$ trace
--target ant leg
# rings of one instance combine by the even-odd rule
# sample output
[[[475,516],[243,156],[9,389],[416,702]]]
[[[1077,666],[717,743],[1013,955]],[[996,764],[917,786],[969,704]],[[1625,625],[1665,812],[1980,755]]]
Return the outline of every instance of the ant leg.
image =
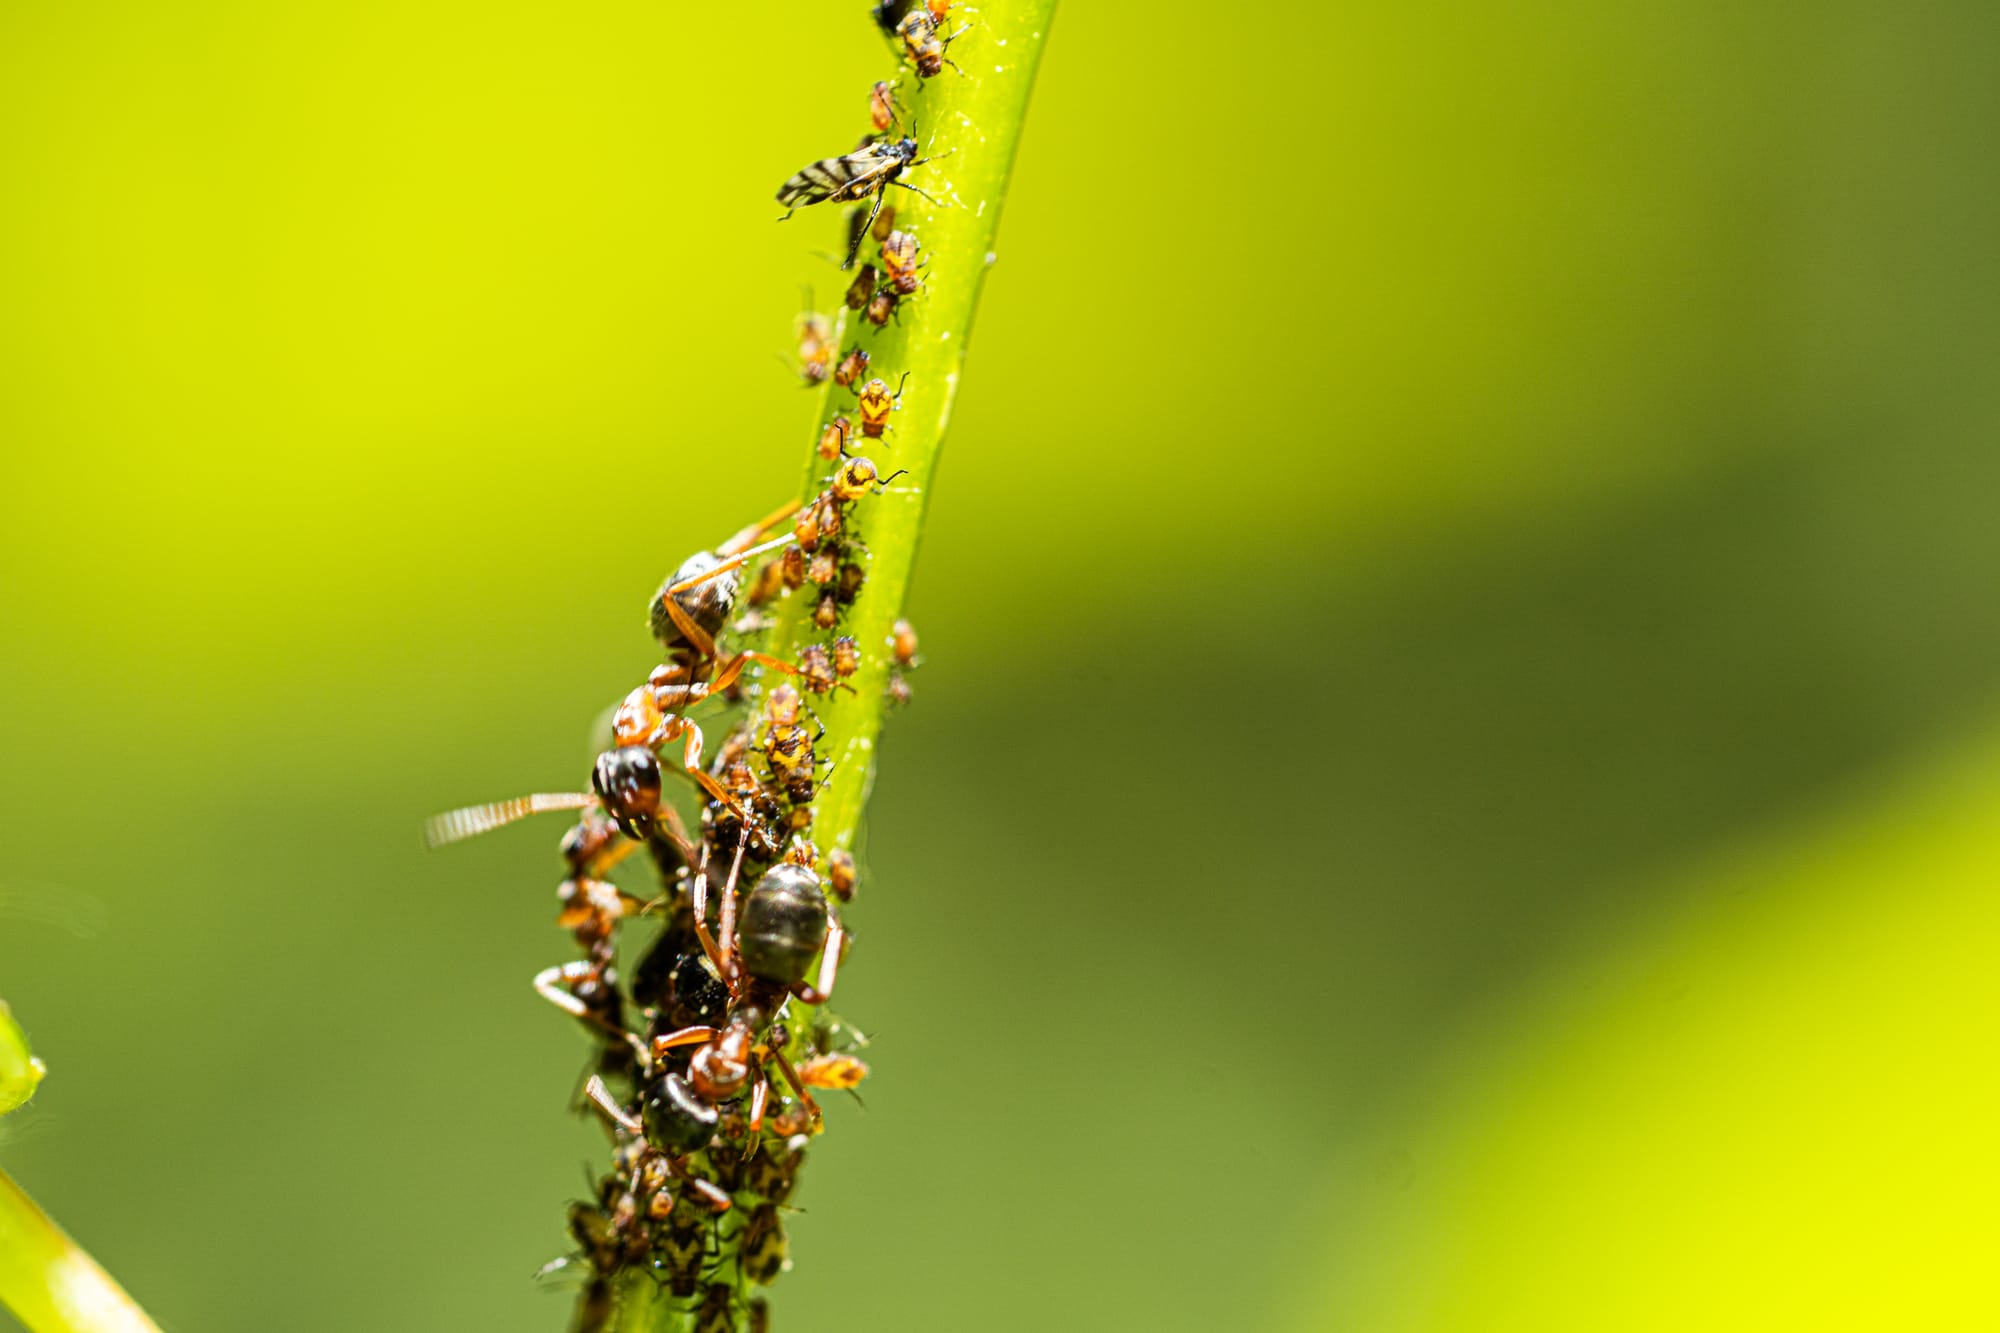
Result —
[[[715,1038],[718,1034],[716,1028],[700,1025],[680,1029],[654,1038],[651,1044],[651,1049],[655,1059],[660,1058],[666,1051],[686,1045],[703,1044]]]
[[[728,969],[721,972],[725,982],[730,983],[733,992],[738,960],[735,940],[736,888],[741,866],[746,852],[750,829],[749,816],[745,814],[739,817],[740,830],[738,844],[724,890],[719,923],[728,960]]]
[[[535,976],[532,983],[537,993],[557,1007],[588,1025],[631,1046],[644,1062],[644,1048],[637,1038],[616,1024],[587,1008],[565,986],[597,972],[596,965],[583,961],[576,961],[567,964],[546,968]]]
[[[741,565],[758,556],[777,550],[790,543],[793,538],[788,534],[764,543],[733,552],[714,566],[664,590],[663,595],[671,605],[673,595],[686,591]],[[711,637],[709,652],[703,655],[714,656]],[[682,628],[680,619],[675,617],[676,628]]]
[[[755,1135],[761,1131],[769,1093],[769,1081],[762,1069],[761,1061],[752,1090],[748,1125],[751,1134]]]
[[[633,1135],[643,1137],[645,1126],[628,1112],[611,1094],[600,1076],[593,1074],[586,1085],[585,1094],[609,1120]]]
[[[738,654],[728,662],[707,686],[710,694],[717,693],[731,685],[747,664],[752,661],[794,676],[801,674],[800,668],[793,664],[767,654],[753,651],[745,651]]]
[[[580,979],[596,970],[592,963],[577,961],[547,968],[537,974],[533,980],[533,987],[543,998],[572,1016],[587,1023],[602,1024],[603,1020],[589,1010],[562,985]]]
[[[683,865],[691,865],[695,859],[694,846],[678,811],[671,805],[663,802],[658,820],[665,825],[668,838],[673,843]]]
[[[818,1006],[829,1001],[833,992],[846,940],[844,928],[829,901],[828,912],[831,926],[825,939],[820,966],[815,986],[795,988],[794,993],[805,1004]]]
[[[679,605],[673,595],[683,587],[694,587],[700,580],[696,579],[685,584],[663,591],[659,599],[671,622],[698,656],[708,658],[716,657],[716,647],[712,635],[693,621]]]
[[[754,543],[766,533],[795,516],[803,502],[794,499],[757,522],[740,531],[714,550],[716,555],[727,557]]]
[[[649,738],[649,743],[663,745],[685,735],[681,771],[711,798],[741,817],[748,815],[737,798],[714,777],[701,768],[702,735],[698,726],[684,716],[677,716],[666,720]]]
[[[711,684],[698,682],[662,686],[655,689],[655,700],[663,713],[682,713],[712,696],[714,688]],[[672,719],[665,719],[649,737],[647,743],[656,746],[666,739],[662,733]]]
[[[729,979],[728,960],[709,930],[706,919],[707,893],[708,848],[705,842],[701,852],[699,869],[691,891],[693,924],[705,955],[718,974],[726,983]]]

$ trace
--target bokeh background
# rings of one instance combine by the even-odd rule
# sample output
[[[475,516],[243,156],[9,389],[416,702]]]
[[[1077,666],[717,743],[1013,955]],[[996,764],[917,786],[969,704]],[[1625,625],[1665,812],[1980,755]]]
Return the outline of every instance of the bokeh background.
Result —
[[[2000,917],[1999,254],[2000,10],[1987,3],[1210,5],[1077,3],[1055,25],[936,499],[913,606],[929,661],[887,743],[841,1009],[877,1035],[865,1109],[841,1104],[800,1197],[780,1329],[1584,1329],[1993,1327]],[[856,0],[723,10],[652,4],[14,3],[0,10],[0,982],[54,1072],[0,1157],[172,1330],[557,1329],[569,1308],[528,1276],[565,1246],[561,1211],[601,1138],[563,1113],[584,1043],[526,984],[569,946],[551,924],[559,820],[427,856],[419,822],[442,807],[581,780],[593,718],[654,661],[640,608],[665,569],[792,491],[813,414],[781,365],[802,282],[832,293],[832,218],[770,225],[777,180],[847,141],[885,57]]]

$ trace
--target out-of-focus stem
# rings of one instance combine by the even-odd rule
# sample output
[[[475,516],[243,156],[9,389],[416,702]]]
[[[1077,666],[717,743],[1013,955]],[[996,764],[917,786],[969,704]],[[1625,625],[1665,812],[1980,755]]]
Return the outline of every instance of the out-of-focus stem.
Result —
[[[0,1171],[0,1300],[32,1333],[158,1333],[158,1329],[127,1293],[84,1251],[6,1174]],[[14,1109],[30,1098],[46,1070],[34,1056],[4,1002],[0,1002],[0,1115]]]

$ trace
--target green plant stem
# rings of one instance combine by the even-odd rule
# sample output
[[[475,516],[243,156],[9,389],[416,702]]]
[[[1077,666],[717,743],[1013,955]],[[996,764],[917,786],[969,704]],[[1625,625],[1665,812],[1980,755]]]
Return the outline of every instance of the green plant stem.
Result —
[[[159,1333],[156,1326],[109,1275],[62,1231],[4,1171],[0,1171],[0,1300],[32,1333]],[[45,1073],[4,1002],[0,1002],[0,1115],[26,1102]]]
[[[948,52],[962,71],[920,81],[906,62],[895,76],[905,130],[914,132],[929,163],[909,170],[905,179],[937,200],[891,187],[886,201],[896,208],[895,226],[917,237],[925,263],[922,291],[902,301],[899,318],[881,329],[844,312],[838,330],[841,351],[857,342],[871,353],[870,376],[904,388],[884,439],[854,438],[849,451],[870,458],[884,477],[900,469],[904,474],[848,511],[867,579],[833,631],[818,630],[813,621],[813,584],[783,599],[767,648],[776,656],[796,661],[801,648],[853,635],[863,655],[850,687],[811,701],[824,730],[815,752],[834,763],[815,804],[812,837],[822,853],[854,848],[873,778],[892,664],[891,629],[902,616],[930,491],[959,382],[1039,59],[1053,18],[1056,0],[986,0],[966,20]],[[694,1313],[662,1295],[653,1277],[634,1272],[622,1282],[617,1320],[620,1333],[682,1333],[695,1327]],[[716,1279],[737,1286],[731,1326],[743,1329],[750,1289],[736,1264],[741,1222],[725,1221]],[[837,413],[859,424],[854,390],[828,383],[812,438]],[[824,489],[834,466],[813,452],[801,496],[808,502]],[[846,247],[846,209],[821,205],[842,250]],[[803,1013],[791,1024],[800,1041],[812,1024]],[[820,141],[839,145],[845,136],[836,129]],[[861,263],[875,256],[876,246],[864,242]],[[855,106],[861,112],[864,85],[857,80]]]
[[[935,205],[909,190],[888,190],[897,228],[915,235],[927,260],[922,291],[900,303],[899,318],[880,330],[853,314],[843,314],[840,347],[859,342],[871,355],[870,373],[894,388],[909,376],[882,440],[854,439],[849,450],[872,459],[885,477],[901,468],[906,474],[853,511],[866,544],[866,584],[835,632],[819,631],[812,623],[810,598],[795,594],[781,607],[772,652],[783,657],[842,633],[854,635],[864,654],[850,693],[838,691],[813,705],[827,732],[817,750],[836,762],[814,821],[814,838],[823,851],[853,848],[872,781],[891,662],[888,646],[892,626],[903,613],[927,503],[960,380],[977,302],[994,255],[994,241],[1038,63],[1053,16],[1055,0],[999,0],[981,5],[949,52],[963,70],[920,82],[906,64],[896,93],[906,122],[914,121],[928,163],[904,178],[937,198]],[[852,391],[829,383],[820,421],[842,413],[858,423]],[[832,466],[815,455],[809,458],[803,496],[809,500],[823,489]],[[864,242],[862,263],[876,248]]]

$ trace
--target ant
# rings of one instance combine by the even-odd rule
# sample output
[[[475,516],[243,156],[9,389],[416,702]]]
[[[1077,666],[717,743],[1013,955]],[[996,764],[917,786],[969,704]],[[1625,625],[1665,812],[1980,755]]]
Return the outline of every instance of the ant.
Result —
[[[688,1063],[690,1089],[712,1102],[733,1099],[749,1084],[751,1130],[760,1129],[770,1090],[762,1066],[768,1057],[817,1123],[818,1109],[799,1074],[785,1055],[779,1014],[793,996],[809,1005],[821,1005],[831,998],[847,936],[837,912],[821,890],[819,876],[805,863],[815,855],[809,844],[796,844],[787,858],[764,872],[738,902],[736,889],[749,836],[747,824],[740,831],[734,860],[722,889],[718,931],[711,933],[707,921],[707,846],[692,887],[693,925],[704,955],[730,992],[729,1013],[721,1025],[695,1024],[654,1037],[646,1056],[653,1067],[674,1048],[698,1044]],[[816,954],[821,962],[812,983],[806,981]]]
[[[677,1180],[704,1199],[715,1213],[725,1213],[733,1205],[729,1194],[713,1183],[693,1173],[688,1160],[692,1154],[706,1149],[719,1128],[720,1114],[713,1104],[697,1095],[681,1075],[658,1071],[641,1043],[633,1041],[641,1056],[644,1075],[639,1113],[631,1112],[612,1095],[601,1077],[593,1074],[586,1084],[585,1095],[612,1124],[632,1137],[624,1147],[635,1147],[642,1168],[663,1175],[662,1191],[668,1188],[664,1180]]]
[[[736,571],[747,562],[793,542],[792,535],[761,541],[771,530],[792,519],[801,506],[796,500],[739,532],[714,550],[691,555],[656,593],[649,609],[653,632],[674,659],[656,670],[646,686],[628,696],[614,717],[614,746],[597,757],[589,793],[540,793],[448,812],[427,823],[427,840],[434,847],[482,834],[538,812],[602,808],[628,838],[649,841],[661,822],[678,823],[671,807],[663,805],[663,776],[656,751],[676,740],[683,741],[681,770],[713,799],[728,804],[732,796],[700,766],[704,742],[699,726],[683,714],[685,709],[729,687],[752,660],[795,675],[794,665],[759,653],[743,652],[722,661],[714,637],[729,617],[741,583]]]

